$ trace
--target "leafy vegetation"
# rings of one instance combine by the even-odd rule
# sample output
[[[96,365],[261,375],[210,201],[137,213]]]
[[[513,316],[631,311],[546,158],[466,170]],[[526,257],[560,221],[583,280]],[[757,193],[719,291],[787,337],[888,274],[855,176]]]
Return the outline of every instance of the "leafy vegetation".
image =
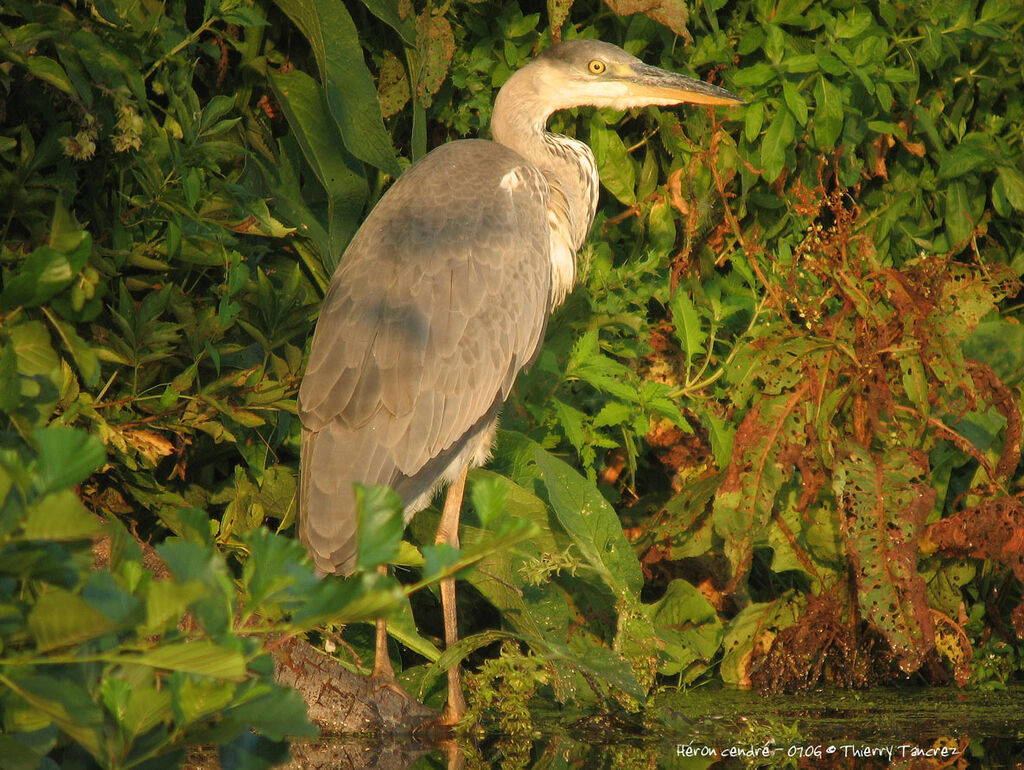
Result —
[[[1022,674],[1021,399],[1024,365],[1020,277],[1024,270],[1024,10],[1012,0],[848,3],[843,0],[741,0],[633,15],[631,3],[549,3],[546,15],[524,3],[419,5],[363,0],[139,4],[107,0],[71,7],[30,0],[8,0],[0,14],[0,412],[0,753],[19,768],[93,762],[109,767],[165,766],[192,741],[220,743],[225,766],[264,766],[284,756],[283,739],[310,732],[298,696],[273,682],[272,639],[319,628],[348,666],[365,672],[372,648],[368,618],[388,612],[406,687],[435,700],[439,674],[456,658],[476,669],[476,716],[525,736],[531,701],[637,709],[657,686],[713,679],[771,690],[915,680],[997,688]],[[574,112],[556,116],[552,126],[593,146],[606,191],[576,289],[550,324],[547,343],[506,408],[493,464],[472,474],[461,553],[430,545],[436,510],[417,516],[404,545],[394,497],[367,491],[360,572],[348,580],[318,581],[289,532],[294,522],[298,432],[294,401],[320,296],[359,220],[400,170],[442,141],[485,132],[494,95],[507,76],[556,37],[602,37],[660,66],[713,79],[747,99],[744,108]],[[464,640],[441,655],[431,586],[456,570],[463,576]],[[384,562],[403,565],[397,580],[375,574]]]

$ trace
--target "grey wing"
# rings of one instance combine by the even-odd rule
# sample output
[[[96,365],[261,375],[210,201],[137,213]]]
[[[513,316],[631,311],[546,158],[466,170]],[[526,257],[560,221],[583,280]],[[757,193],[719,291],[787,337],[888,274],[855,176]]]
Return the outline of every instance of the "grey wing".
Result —
[[[375,207],[347,250],[325,298],[299,397],[299,412],[304,426],[300,494],[300,534],[323,571],[351,571],[355,557],[354,481],[394,486],[407,505],[428,494],[448,465],[468,443],[492,423],[520,368],[532,359],[542,339],[551,297],[547,185],[541,173],[512,151],[490,142],[472,140],[452,143],[432,152],[402,176]]]

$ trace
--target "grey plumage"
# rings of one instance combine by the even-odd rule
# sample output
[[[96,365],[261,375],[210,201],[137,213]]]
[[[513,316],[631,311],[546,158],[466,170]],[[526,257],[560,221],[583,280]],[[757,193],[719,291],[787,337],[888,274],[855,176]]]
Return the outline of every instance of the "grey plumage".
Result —
[[[542,176],[513,151],[491,142],[467,139],[440,147],[403,175],[373,211],[348,248],[325,297],[307,371],[300,390],[300,415],[304,428],[301,488],[303,508],[299,533],[323,572],[349,572],[354,565],[355,541],[353,482],[391,485],[407,504],[407,517],[426,504],[436,483],[459,454],[487,432],[521,367],[532,359],[542,339],[551,293],[547,225],[547,187]],[[517,184],[500,185],[510,172],[517,173]],[[459,178],[458,169],[469,167],[475,173]],[[330,511],[330,516],[309,516],[314,510]],[[493,204],[485,208],[478,204],[486,196]]]
[[[550,311],[563,300],[575,277],[575,254],[589,231],[597,207],[598,181],[594,156],[584,143],[546,132],[547,119],[556,110],[583,105],[623,108],[688,101],[709,104],[732,104],[741,100],[720,88],[648,66],[611,44],[579,40],[552,46],[511,77],[497,97],[492,118],[493,141],[461,140],[435,149],[405,173],[381,199],[345,251],[325,297],[298,403],[303,427],[298,531],[321,572],[349,573],[356,563],[356,528],[352,482],[390,485],[403,497],[407,519],[427,504],[438,482],[454,479],[465,466],[486,461],[498,413],[520,369],[536,356]]]

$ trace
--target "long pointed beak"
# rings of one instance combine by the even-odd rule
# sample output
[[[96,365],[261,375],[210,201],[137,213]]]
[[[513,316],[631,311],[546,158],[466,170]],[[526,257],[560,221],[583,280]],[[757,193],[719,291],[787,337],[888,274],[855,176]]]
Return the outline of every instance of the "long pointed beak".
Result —
[[[628,84],[630,97],[656,100],[662,104],[675,104],[686,103],[708,105],[734,105],[746,103],[743,99],[721,87],[699,80],[641,63],[633,66],[631,73],[623,78]]]

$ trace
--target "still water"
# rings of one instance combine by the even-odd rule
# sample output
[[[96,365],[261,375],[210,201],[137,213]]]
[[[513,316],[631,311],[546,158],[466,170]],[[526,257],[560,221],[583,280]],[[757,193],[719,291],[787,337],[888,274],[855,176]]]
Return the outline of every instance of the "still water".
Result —
[[[751,692],[708,688],[659,694],[649,706],[646,717],[569,714],[536,714],[536,733],[511,742],[507,736],[490,735],[471,745],[448,747],[448,751],[408,743],[378,744],[324,739],[313,743],[293,746],[293,768],[339,767],[396,770],[435,768],[586,768],[706,768],[710,767],[909,768],[974,767],[1024,768],[1024,686],[1000,691],[965,691],[952,688],[817,691],[809,694],[766,697]]]

